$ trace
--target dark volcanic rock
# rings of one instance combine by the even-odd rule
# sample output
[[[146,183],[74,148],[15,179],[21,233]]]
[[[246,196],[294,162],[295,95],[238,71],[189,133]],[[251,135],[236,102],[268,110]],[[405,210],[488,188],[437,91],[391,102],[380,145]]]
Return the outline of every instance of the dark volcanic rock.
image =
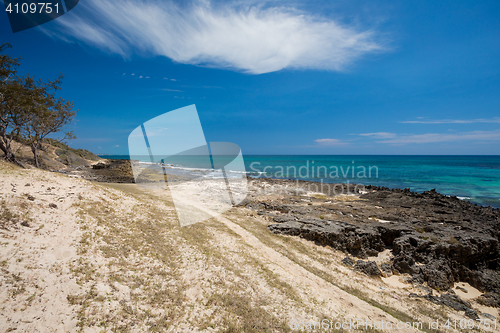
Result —
[[[393,274],[392,267],[390,264],[382,264],[380,267],[381,272],[384,277],[388,277],[392,275]]]
[[[359,197],[384,208],[384,216],[391,212],[399,214],[399,220],[415,223],[424,232],[432,231],[436,229],[440,229],[440,226],[432,223],[452,224],[460,227],[457,229],[476,230],[475,226],[480,226],[484,234],[488,234],[498,239],[500,232],[498,228],[500,214],[500,210],[489,207],[481,207],[466,201],[461,200],[456,197],[449,197],[441,194],[433,190],[421,193],[402,190],[367,186],[366,190],[374,190]]]
[[[481,296],[477,298],[478,303],[479,303],[486,306],[500,308],[500,296],[499,294],[487,293],[486,294],[482,294]]]
[[[448,305],[451,301],[452,302],[460,304],[466,308],[471,308],[471,306],[470,302],[463,300],[458,296],[456,294],[446,293],[447,294],[442,294],[441,297],[440,297],[443,303],[444,304],[452,307],[454,306]]]
[[[428,286],[434,289],[439,290],[445,290],[449,289],[453,285],[450,281],[449,275],[444,272],[437,269],[433,269],[432,267],[425,267],[422,269],[423,273],[423,280],[427,282]]]
[[[479,318],[479,317],[476,311],[470,308],[466,310],[465,311],[465,315],[470,318],[474,320],[478,320]]]
[[[445,305],[452,308],[457,311],[464,311],[465,315],[473,319],[480,319],[476,311],[471,308],[471,304],[468,302],[463,300],[454,294],[447,293],[440,296],[434,296],[431,294],[420,296],[414,293],[410,293],[408,297],[419,298],[423,298],[433,303],[441,305]]]
[[[427,282],[430,287],[442,291],[448,290],[455,282],[462,281],[468,282],[478,289],[486,291],[500,291],[500,273],[496,270],[486,269],[488,265],[496,266],[499,251],[498,240],[490,236],[470,232],[456,231],[448,231],[455,236],[445,236],[446,240],[451,238],[455,241],[445,241],[425,239],[418,233],[407,227],[390,223],[379,223],[375,222],[356,225],[343,222],[306,218],[299,218],[295,220],[288,216],[277,216],[272,219],[280,223],[267,226],[272,232],[301,237],[351,254],[361,258],[374,255],[388,247],[392,247],[394,256],[392,266],[397,272],[412,274],[416,281]]]
[[[354,269],[358,270],[370,276],[381,276],[382,274],[376,263],[373,261],[368,261],[358,260],[354,266]]]
[[[455,282],[462,281],[468,282],[477,288],[483,290],[500,290],[498,271],[488,270],[489,266],[498,268],[499,244],[498,240],[488,235],[469,232],[451,230],[445,233],[444,241],[437,239],[432,240],[424,239],[419,235],[412,234],[402,236],[394,241],[393,246],[394,259],[393,264],[398,271],[422,276],[428,283],[430,287],[440,290],[448,290]],[[423,266],[415,266],[416,262],[426,264]]]
[[[482,315],[480,316],[494,321],[495,320],[497,319],[492,315],[488,313],[483,313],[479,314]]]
[[[135,183],[135,181],[132,169],[130,160],[115,160],[107,159],[94,165],[91,169],[88,170],[83,174],[84,178],[101,182],[118,183]]]
[[[279,223],[287,222],[290,221],[294,221],[296,218],[294,216],[286,215],[284,216],[277,216],[273,217],[273,221]]]
[[[332,247],[351,254],[361,258],[366,258],[367,256],[374,255],[383,250],[385,246],[377,229],[366,226],[362,228],[348,223],[336,221],[327,221],[319,219],[309,219],[301,218],[295,221],[289,221],[278,224],[272,224],[267,227],[274,233],[277,233],[296,236],[300,236],[306,239],[314,241],[322,245],[328,245]]]
[[[358,200],[354,199],[347,202],[335,202],[332,197],[318,199],[303,195],[286,196],[282,201],[276,200],[272,203],[257,202],[265,210],[280,211],[284,214],[273,217],[274,222],[280,223],[267,226],[272,232],[298,236],[345,252],[360,258],[375,255],[387,248],[391,248],[394,255],[390,270],[386,266],[383,270],[411,274],[414,283],[426,283],[431,287],[438,290],[445,291],[459,281],[467,282],[484,292],[500,293],[500,209],[478,206],[454,197],[444,196],[433,190],[422,193],[412,192],[408,189],[402,190],[367,186],[368,193],[360,195]],[[311,206],[307,205],[312,201],[316,204]]]
[[[94,164],[92,167],[92,169],[97,170],[102,169],[104,169],[110,166],[104,163],[97,163],[98,164]]]
[[[353,259],[349,256],[348,256],[341,260],[342,263],[348,266],[354,266],[355,263]]]

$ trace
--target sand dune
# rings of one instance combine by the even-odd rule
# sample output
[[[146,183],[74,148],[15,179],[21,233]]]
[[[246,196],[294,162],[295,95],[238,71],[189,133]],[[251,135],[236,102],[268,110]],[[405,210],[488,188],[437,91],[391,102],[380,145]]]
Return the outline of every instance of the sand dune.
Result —
[[[0,331],[33,332],[106,332],[117,331],[141,332],[145,331],[186,332],[199,331],[268,332],[289,331],[296,327],[323,320],[324,325],[344,324],[346,331],[353,330],[348,324],[352,320],[382,324],[402,327],[401,331],[416,331],[403,326],[405,322],[421,322],[426,330],[429,322],[446,319],[469,319],[448,308],[408,297],[409,292],[423,293],[405,282],[402,276],[394,276],[389,279],[370,278],[342,264],[343,254],[302,239],[272,234],[267,230],[268,220],[245,208],[235,207],[221,215],[206,211],[215,216],[207,221],[180,228],[168,191],[147,191],[132,184],[97,184],[75,177],[33,169],[20,169],[0,161],[1,222],[0,227]],[[497,309],[487,308],[488,313],[498,317]]]

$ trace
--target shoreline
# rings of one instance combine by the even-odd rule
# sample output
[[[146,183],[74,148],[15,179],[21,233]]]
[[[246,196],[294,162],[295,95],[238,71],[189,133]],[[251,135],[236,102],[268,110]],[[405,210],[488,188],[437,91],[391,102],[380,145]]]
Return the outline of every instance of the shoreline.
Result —
[[[259,327],[260,332],[272,323],[288,329],[294,322],[316,322],[327,315],[334,322],[352,319],[368,321],[374,318],[393,323],[480,319],[498,322],[500,303],[497,294],[500,281],[498,263],[498,238],[487,234],[499,230],[497,210],[476,206],[432,192],[421,194],[408,191],[373,188],[364,193],[329,196],[319,192],[307,191],[308,181],[297,181],[306,188],[296,192],[291,181],[262,179],[250,185],[248,198],[240,204],[201,223],[181,227],[169,190],[149,190],[125,182],[133,176],[123,163],[110,163],[109,167],[85,167],[63,173],[33,169],[22,169],[2,163],[2,217],[10,216],[10,220],[3,220],[0,280],[4,288],[0,298],[5,307],[3,329],[33,330],[38,324],[58,330],[92,329],[130,327],[145,331],[149,328],[210,331],[209,327]],[[259,193],[266,184],[284,189],[279,193]],[[354,191],[354,185],[344,185],[346,190]],[[98,183],[97,179],[122,182]]]
[[[451,196],[447,196],[432,190],[419,193],[404,189],[390,189],[386,187],[343,183],[325,184],[310,181],[277,179],[260,177],[254,178],[247,176],[250,192],[245,201],[238,205],[257,211],[260,215],[269,217],[269,230],[274,233],[298,236],[338,249],[348,254],[364,258],[375,255],[389,247],[401,255],[393,260],[390,268],[400,273],[411,274],[416,281],[428,283],[435,288],[446,290],[455,282],[466,282],[484,292],[500,293],[500,232],[500,209],[482,206]],[[92,170],[96,172],[106,170],[113,174],[114,159],[108,168]],[[438,258],[443,251],[447,254],[444,262]],[[460,253],[463,258],[454,258],[453,252]],[[338,202],[349,203],[338,207]],[[352,248],[351,243],[358,244]],[[437,261],[440,266],[435,267]]]
[[[247,176],[247,178],[251,180],[262,180],[267,179],[291,182],[308,183],[313,187],[317,184],[325,184],[325,186],[330,186],[338,184],[350,184],[363,186],[367,188],[381,188],[393,190],[405,190],[405,188],[370,184],[366,185],[358,182],[354,183],[350,183],[349,180],[342,182],[337,182],[333,180],[330,182],[323,182],[320,180],[304,180],[299,178],[295,179],[289,178],[281,178],[266,176]],[[107,170],[118,173],[117,177],[111,177],[110,172],[106,172],[111,179],[118,179],[118,182],[128,182],[133,183],[133,175],[131,171],[130,163],[128,159],[104,159],[104,161],[109,161],[111,162],[102,163],[110,166]],[[465,195],[452,195],[443,193],[440,191],[438,192],[451,198],[456,197],[463,201],[470,202],[471,204],[475,204],[482,207],[490,207],[494,209],[500,209],[500,202],[496,205],[482,203],[474,200],[469,196]],[[411,191],[415,193],[421,193],[437,188],[429,185],[429,189],[418,191]],[[106,171],[104,170],[101,172],[103,177],[105,177]],[[97,174],[97,178],[102,175]],[[487,199],[496,199],[494,198],[484,198]],[[130,171],[124,170],[130,168]],[[107,179],[102,181],[107,182]],[[123,177],[119,174],[122,173]]]
[[[408,274],[407,282],[419,287],[454,294],[453,286],[457,283],[465,282],[492,297],[500,292],[500,209],[484,207],[440,194],[433,190],[422,193],[417,193],[406,190],[367,186],[364,193],[330,196],[317,191],[299,193],[289,187],[286,181],[266,179],[261,182],[283,187],[282,192],[262,195],[256,191],[243,206],[270,220],[268,228],[272,233],[300,237],[323,246],[328,246],[346,253],[345,263],[363,271],[368,275],[388,277],[395,275]],[[371,262],[389,249],[392,257],[381,265]],[[430,299],[436,303],[442,300]],[[496,297],[496,302],[500,302],[500,297]]]

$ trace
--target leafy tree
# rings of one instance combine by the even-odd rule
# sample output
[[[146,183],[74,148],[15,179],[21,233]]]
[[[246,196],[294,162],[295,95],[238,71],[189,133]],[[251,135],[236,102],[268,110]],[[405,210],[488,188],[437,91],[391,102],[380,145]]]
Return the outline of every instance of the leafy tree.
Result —
[[[76,114],[73,110],[73,103],[64,100],[55,96],[56,91],[59,90],[62,82],[62,75],[54,81],[50,81],[44,82],[40,80],[36,81],[31,77],[24,78],[24,82],[30,86],[29,91],[34,92],[30,97],[31,99],[29,103],[32,108],[29,114],[30,120],[21,126],[21,133],[23,138],[30,147],[33,154],[36,166],[40,168],[39,157],[39,152],[43,147],[44,139],[49,135],[60,131],[66,125],[72,121]],[[75,137],[70,133],[66,133],[66,137]]]
[[[19,58],[13,58],[2,52],[12,46],[7,43],[0,45],[0,148],[4,153],[6,160],[22,165],[16,159],[11,144],[15,135],[19,133],[20,129],[20,125],[24,119],[23,118],[21,95],[22,87],[18,84],[19,82],[12,79],[17,72],[16,67],[19,66]]]
[[[5,44],[0,45],[0,79],[2,83],[5,83],[9,77],[15,75],[17,71],[16,72],[16,67],[19,66],[19,62],[20,58],[13,58],[6,54],[1,53],[6,49],[11,47],[12,46],[8,43],[3,43]]]
[[[16,75],[16,68],[19,64],[19,59],[14,59],[7,55],[1,53],[10,44],[4,44],[0,46],[0,77],[1,81],[0,90],[1,105],[0,110],[0,148],[4,153],[6,160],[22,165],[17,161],[12,149],[12,140],[21,141],[29,146],[33,154],[36,166],[40,168],[39,157],[39,152],[43,147],[43,141],[48,135],[61,131],[63,127],[72,121],[77,113],[73,109],[73,103],[56,96],[56,92],[60,89],[62,81],[62,74],[55,80],[42,81],[29,75],[21,77]],[[75,138],[71,133],[66,133],[67,138]]]

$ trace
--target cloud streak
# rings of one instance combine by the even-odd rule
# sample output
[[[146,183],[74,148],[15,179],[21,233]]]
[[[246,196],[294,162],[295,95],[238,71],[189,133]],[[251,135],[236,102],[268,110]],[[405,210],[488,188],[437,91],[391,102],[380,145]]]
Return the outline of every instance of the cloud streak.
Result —
[[[323,138],[325,139],[319,139],[315,140],[316,143],[327,146],[336,146],[349,144],[347,142],[337,139],[327,138]]]
[[[376,135],[377,133],[368,133],[369,135],[381,140],[376,141],[379,143],[394,144],[402,145],[405,144],[422,144],[435,143],[448,142],[471,141],[482,141],[491,142],[500,141],[500,130],[495,130],[491,131],[474,131],[451,134],[445,133],[430,133],[411,135],[395,135],[390,138]],[[365,134],[359,134],[363,136],[368,136]]]
[[[163,89],[159,89],[163,91],[174,92],[184,92],[181,90],[172,89],[166,88],[161,88]]]
[[[495,118],[485,119],[486,118],[476,119],[465,120],[457,119],[453,119],[431,120],[422,120],[406,121],[402,121],[399,123],[410,124],[461,124],[482,123],[500,123],[500,118],[496,117]]]
[[[227,4],[215,6],[206,1],[198,1],[182,6],[170,1],[151,0],[117,1],[90,0],[80,4],[78,11],[74,11],[54,21],[52,30],[42,29],[47,33],[65,40],[77,40],[106,51],[128,57],[135,53],[146,55],[164,56],[180,63],[235,70],[255,74],[277,71],[285,68],[314,69],[340,71],[351,63],[365,54],[384,50],[382,43],[377,41],[378,35],[369,30],[362,30],[320,17],[280,7],[271,8],[260,6],[232,6]]]
[[[395,133],[383,132],[378,132],[374,133],[363,133],[358,135],[363,136],[373,137],[381,139],[386,139],[395,138],[397,135]]]

